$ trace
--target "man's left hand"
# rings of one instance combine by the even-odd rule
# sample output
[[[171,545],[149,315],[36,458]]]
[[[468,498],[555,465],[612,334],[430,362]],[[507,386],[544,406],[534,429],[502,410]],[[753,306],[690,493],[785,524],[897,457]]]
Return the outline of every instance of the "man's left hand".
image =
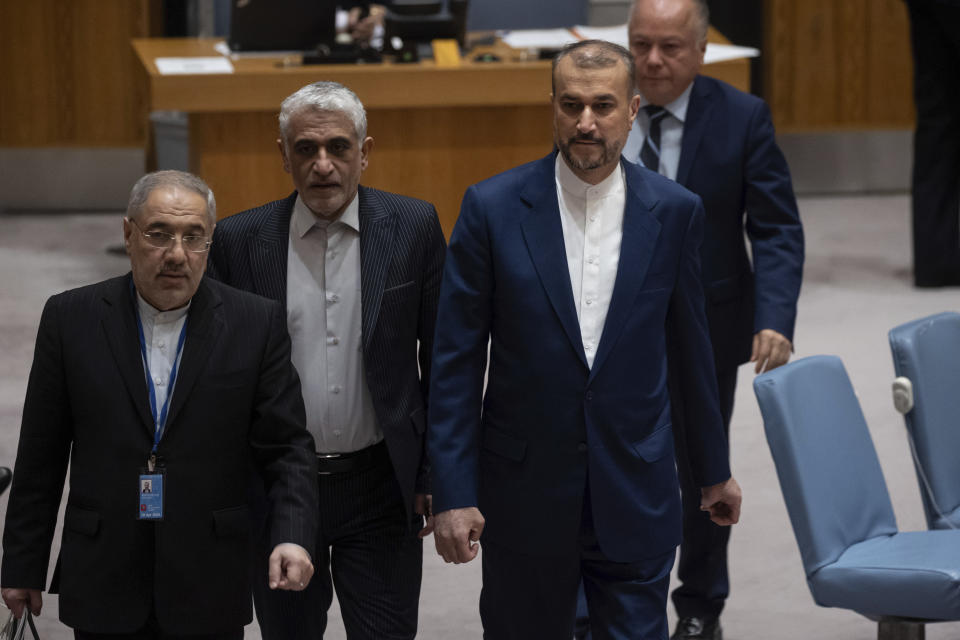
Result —
[[[757,374],[774,369],[784,364],[789,360],[792,350],[792,342],[780,333],[772,329],[763,329],[754,335],[750,362],[756,362],[755,370]]]
[[[736,480],[731,476],[727,481],[712,486],[701,488],[701,502],[700,509],[710,513],[710,519],[715,523],[721,526],[736,524],[739,520],[741,507],[742,495],[740,487]]]
[[[306,588],[314,572],[314,568],[309,555],[303,547],[292,543],[284,543],[276,545],[269,558],[268,580],[270,589],[301,591]]]
[[[414,512],[425,517],[425,524],[418,534],[418,538],[422,539],[430,535],[434,529],[434,518],[432,510],[432,494],[415,494]]]

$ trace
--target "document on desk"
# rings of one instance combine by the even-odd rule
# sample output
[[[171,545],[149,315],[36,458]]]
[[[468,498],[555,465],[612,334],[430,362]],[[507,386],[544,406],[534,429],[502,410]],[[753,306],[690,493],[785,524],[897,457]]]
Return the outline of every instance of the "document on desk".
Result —
[[[158,71],[162,75],[177,75],[218,74],[233,73],[234,69],[229,60],[220,56],[212,56],[210,57],[157,57],[154,61]]]
[[[562,28],[555,29],[513,30],[500,34],[502,41],[510,47],[520,49],[557,49],[580,39],[568,29]]]

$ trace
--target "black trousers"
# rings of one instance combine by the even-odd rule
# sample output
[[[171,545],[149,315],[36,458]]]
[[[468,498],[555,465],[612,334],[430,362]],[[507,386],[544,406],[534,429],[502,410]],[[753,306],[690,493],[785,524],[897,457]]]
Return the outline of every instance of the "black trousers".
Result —
[[[314,561],[316,572],[307,588],[301,592],[271,591],[266,580],[254,580],[254,601],[264,640],[318,640],[323,637],[335,587],[349,640],[389,640],[412,639],[416,635],[422,567],[422,542],[416,535],[422,527],[422,516],[408,518],[390,460],[384,456],[384,462],[368,469],[319,476],[319,515],[320,529]],[[266,575],[269,545],[264,543],[258,557],[261,561],[258,575]]]
[[[186,635],[174,635],[163,632],[155,619],[151,616],[144,627],[136,632],[125,634],[106,634],[86,632],[81,630],[74,629],[74,636],[76,640],[243,640],[244,634],[242,626],[238,626],[234,631],[212,634]]]
[[[712,618],[720,615],[729,592],[727,549],[731,527],[721,527],[710,521],[708,513],[700,510],[701,488],[695,484],[686,451],[685,414],[680,397],[672,390],[672,416],[683,508],[683,536],[677,566],[680,585],[672,592],[671,597],[679,617],[693,617]],[[737,377],[737,367],[717,372],[720,407],[725,431],[729,440],[729,426],[733,409]]]
[[[920,286],[960,285],[960,83],[957,78],[960,65],[960,6],[934,0],[908,0],[914,67],[914,94],[917,116],[914,144],[914,159],[912,193],[914,267],[915,285]]]

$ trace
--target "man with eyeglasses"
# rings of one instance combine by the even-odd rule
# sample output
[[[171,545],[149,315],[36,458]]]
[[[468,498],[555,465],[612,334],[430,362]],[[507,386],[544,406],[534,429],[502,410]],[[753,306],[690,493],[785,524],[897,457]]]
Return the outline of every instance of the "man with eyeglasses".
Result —
[[[132,272],[51,297],[43,311],[25,400],[20,441],[3,539],[2,598],[18,617],[27,609],[38,616],[67,465],[71,474],[60,554],[50,590],[59,593],[59,617],[81,639],[239,639],[251,618],[251,581],[263,581],[276,590],[302,590],[310,580],[316,523],[316,463],[305,419],[298,377],[290,362],[290,343],[280,305],[203,277],[216,217],[214,195],[202,180],[185,172],[165,171],[144,175],[133,188],[122,227]],[[272,504],[270,536],[274,544],[268,575],[251,575],[247,559],[253,539],[247,502],[250,467],[259,469]]]

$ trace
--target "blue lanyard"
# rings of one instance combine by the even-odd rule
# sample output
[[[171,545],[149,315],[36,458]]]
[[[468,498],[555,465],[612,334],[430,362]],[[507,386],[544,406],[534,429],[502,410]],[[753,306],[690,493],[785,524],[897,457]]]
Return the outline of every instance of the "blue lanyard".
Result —
[[[179,362],[185,340],[187,320],[185,317],[178,341],[177,348],[167,387],[168,391],[165,401],[158,414],[155,387],[148,363],[144,332],[136,299],[134,302],[137,322],[140,347],[144,365],[149,392],[150,405],[155,425],[154,441],[151,451],[151,459],[154,459],[164,430],[173,389],[177,374]]]

